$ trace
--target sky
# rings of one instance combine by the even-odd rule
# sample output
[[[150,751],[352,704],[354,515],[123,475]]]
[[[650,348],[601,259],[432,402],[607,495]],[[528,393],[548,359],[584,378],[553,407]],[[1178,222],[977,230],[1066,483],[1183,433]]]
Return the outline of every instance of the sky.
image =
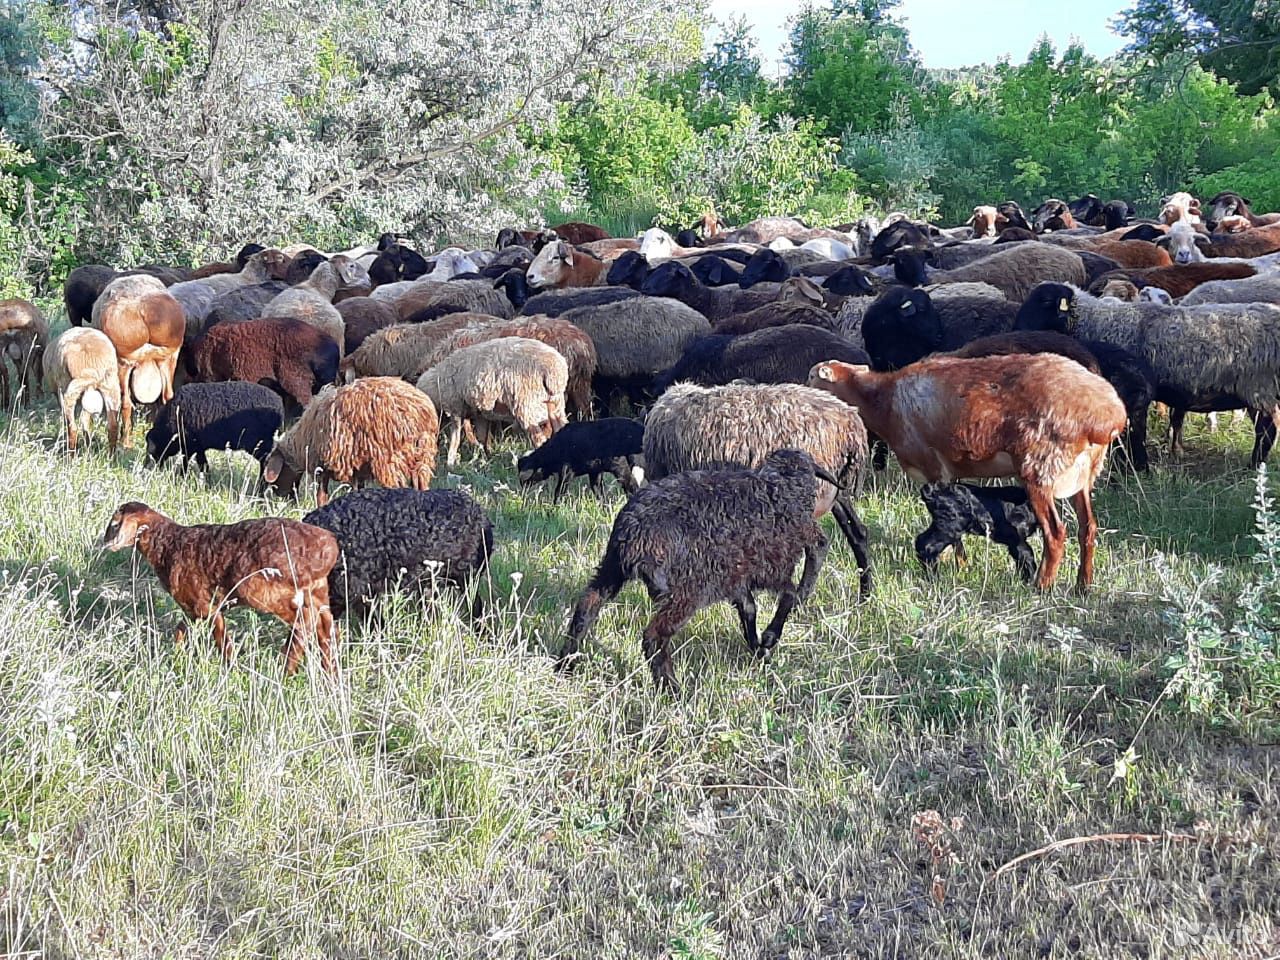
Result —
[[[1007,54],[1020,63],[1042,33],[1047,33],[1060,51],[1072,37],[1079,37],[1088,53],[1102,58],[1117,51],[1125,41],[1107,28],[1115,14],[1133,4],[1122,0],[928,0],[904,0],[896,12],[909,28],[912,43],[927,67],[946,68],[993,62]],[[768,73],[778,73],[779,52],[786,39],[786,20],[801,8],[803,0],[710,0],[711,14],[719,20],[742,14],[754,28],[763,63]]]

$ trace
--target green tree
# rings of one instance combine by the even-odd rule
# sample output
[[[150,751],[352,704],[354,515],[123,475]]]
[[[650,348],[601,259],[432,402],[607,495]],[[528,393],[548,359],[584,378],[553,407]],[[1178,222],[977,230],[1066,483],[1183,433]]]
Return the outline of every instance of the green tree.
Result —
[[[39,94],[32,77],[38,64],[41,47],[41,38],[39,25],[27,2],[5,3],[4,13],[0,17],[0,125],[14,140],[31,146],[38,138]]]

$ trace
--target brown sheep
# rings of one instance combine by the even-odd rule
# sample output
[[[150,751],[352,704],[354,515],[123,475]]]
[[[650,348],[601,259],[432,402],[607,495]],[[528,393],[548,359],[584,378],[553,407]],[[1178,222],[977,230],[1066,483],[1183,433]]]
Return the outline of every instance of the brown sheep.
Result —
[[[535,257],[526,274],[529,287],[536,289],[601,286],[607,282],[607,263],[596,257],[576,249],[565,241],[561,240],[546,245]]]
[[[995,206],[987,205],[981,205],[973,207],[973,214],[967,224],[972,226],[975,238],[993,237],[997,235],[997,222],[999,215]]]
[[[1247,264],[1231,262],[1220,263],[1211,260],[1140,270],[1113,271],[1099,278],[1093,285],[1093,290],[1102,290],[1112,280],[1127,280],[1139,287],[1157,287],[1167,291],[1175,299],[1183,297],[1202,284],[1210,281],[1242,279],[1254,276],[1257,272],[1255,268]]]
[[[356,351],[341,361],[337,381],[350,384],[360,377],[395,376],[413,383],[424,371],[448,353],[447,343],[455,333],[470,326],[492,322],[494,318],[488,315],[456,312],[433,322],[420,324],[399,323],[379,330],[368,336]]]
[[[343,319],[344,337],[344,355],[348,355],[357,350],[367,337],[379,330],[395,324],[398,320],[396,310],[391,304],[368,297],[354,297],[334,305]]]
[[[1154,267],[1170,266],[1173,262],[1167,250],[1149,242],[1136,240],[1127,241],[1096,241],[1083,248],[1115,261],[1123,267],[1135,269]]]
[[[338,345],[319,329],[300,320],[289,318],[268,318],[232,324],[214,324],[192,347],[187,366],[191,379],[202,382],[243,381],[267,384],[305,408],[317,390],[334,381],[338,371]]]
[[[339,557],[338,541],[329,531],[300,522],[278,518],[253,519],[227,525],[208,524],[183,526],[140,502],[127,502],[116,510],[104,534],[103,545],[113,552],[135,546],[155,571],[161,584],[191,620],[213,619],[213,640],[226,661],[234,659],[234,649],[227,636],[223,608],[237,601],[292,625],[285,651],[285,676],[295,674],[305,654],[307,637],[314,634],[325,672],[335,673],[332,642],[337,637],[329,605],[328,577]],[[185,643],[185,626],[177,631],[176,643]]]
[[[24,403],[29,407],[39,392],[43,354],[48,344],[49,334],[48,324],[42,313],[34,304],[22,299],[0,300],[0,395],[3,406],[8,407],[10,400],[10,385],[8,361],[13,361],[17,378],[18,388],[24,395]]]
[[[397,314],[399,321],[404,322],[412,315],[427,307],[438,292],[446,286],[449,281],[426,281],[420,280],[413,282],[391,302]]]
[[[328,485],[331,479],[361,487],[369,477],[386,488],[408,486],[425,491],[430,485],[436,459],[439,423],[434,405],[425,394],[396,377],[368,377],[340,387],[327,386],[309,405],[298,422],[280,437],[264,465],[263,478],[277,493],[292,494],[303,474],[315,476],[317,506],[328,503]]]
[[[555,234],[565,241],[576,246],[582,244],[612,239],[609,233],[599,226],[583,222],[571,221],[550,228]]]
[[[857,408],[868,430],[886,441],[908,475],[918,482],[947,482],[967,478],[1017,477],[1024,485],[1044,538],[1045,550],[1036,585],[1045,590],[1053,584],[1065,549],[1066,528],[1057,511],[1055,498],[1071,498],[1080,525],[1081,561],[1076,588],[1083,592],[1091,583],[1097,526],[1090,493],[1103,465],[1108,446],[1125,430],[1127,413],[1112,385],[1073,361],[1053,354],[997,356],[979,359],[930,358],[889,373],[874,373],[868,366],[830,362],[814,365],[809,384],[825,389]]]
[[[1231,257],[1249,259],[1280,251],[1280,223],[1259,227],[1238,234],[1212,235],[1211,242],[1201,246],[1203,253],[1210,258]]]
[[[107,302],[95,323],[110,340],[116,350],[122,403],[123,446],[130,447],[133,400],[146,404],[160,400],[167,403],[173,397],[176,366],[186,331],[186,320],[182,306],[168,292],[146,291],[138,296],[119,296]]]

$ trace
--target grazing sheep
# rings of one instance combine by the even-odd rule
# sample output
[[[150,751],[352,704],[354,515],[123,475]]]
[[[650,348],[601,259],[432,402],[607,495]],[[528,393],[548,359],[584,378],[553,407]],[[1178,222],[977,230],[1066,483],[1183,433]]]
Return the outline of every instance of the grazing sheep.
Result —
[[[700,284],[686,265],[670,259],[652,270],[643,282],[640,291],[644,296],[670,298],[685,303],[713,322],[762,307],[776,300],[779,288],[770,285],[748,290],[729,287],[707,287]]]
[[[247,452],[262,465],[272,448],[275,435],[283,423],[283,407],[280,397],[269,388],[254,383],[232,382],[190,383],[178,388],[173,399],[159,410],[154,424],[146,436],[146,454],[160,466],[173,455],[180,455],[183,470],[193,456],[200,470],[208,469],[206,453],[211,450],[234,450]]]
[[[305,654],[307,636],[314,635],[326,673],[335,672],[331,643],[335,638],[327,578],[338,558],[338,544],[332,533],[300,522],[278,518],[253,519],[227,525],[210,524],[183,526],[140,502],[127,502],[116,510],[104,534],[103,544],[111,552],[135,546],[154,570],[162,585],[190,619],[212,619],[214,642],[226,661],[232,661],[235,651],[227,635],[223,609],[237,601],[292,625],[285,649],[285,676],[295,674]],[[185,628],[177,630],[177,644],[185,643]]]
[[[586,422],[568,423],[541,446],[520,458],[517,463],[520,482],[525,485],[543,482],[552,477],[556,479],[552,503],[558,503],[566,483],[575,477],[588,476],[592,490],[602,494],[601,479],[604,474],[612,474],[628,494],[633,494],[638,488],[635,472],[643,467],[643,423],[629,418],[616,417]]]
[[[464,423],[474,423],[479,442],[488,450],[489,423],[515,422],[528,436],[535,449],[566,423],[565,400],[568,372],[566,361],[556,350],[538,341],[520,337],[505,337],[461,348],[424,372],[416,386],[430,398],[441,418],[452,417],[453,427],[446,463],[455,464]]]
[[[602,286],[607,282],[607,265],[597,257],[575,249],[571,244],[561,240],[549,244],[538,253],[525,273],[529,286],[535,289]]]
[[[184,341],[186,326],[182,308],[176,300],[165,291],[144,290],[139,296],[125,292],[112,297],[110,284],[103,295],[105,304],[95,324],[111,341],[116,351],[122,406],[121,425],[123,445],[129,447],[131,440],[133,401],[145,404],[172,399],[178,355]]]
[[[368,336],[358,349],[343,359],[338,370],[338,379],[348,384],[361,377],[391,376],[414,382],[428,368],[448,354],[452,336],[473,325],[482,325],[494,321],[493,317],[481,314],[455,313],[430,323],[419,324],[401,323],[381,329]]]
[[[803,242],[811,231],[801,220],[792,217],[768,216],[751,221],[741,227],[715,237],[718,244],[767,244],[780,237],[785,237],[796,242]]]
[[[205,382],[243,381],[267,386],[305,408],[318,390],[334,381],[338,371],[339,348],[335,342],[317,328],[297,319],[269,318],[241,323],[215,325],[203,334],[192,347],[188,369],[193,380]]]
[[[400,588],[426,593],[437,583],[448,584],[465,594],[471,584],[477,585],[471,614],[477,618],[483,613],[479,582],[486,578],[494,544],[492,525],[481,507],[464,492],[449,490],[373,489],[351,492],[307,514],[302,522],[330,531],[337,541],[341,555],[328,577],[330,602],[333,615],[341,617],[349,608],[358,620],[367,616],[369,605],[384,594]]]
[[[294,318],[313,325],[330,337],[341,349],[346,341],[342,315],[332,303],[339,288],[367,279],[367,274],[357,262],[341,255],[317,265],[306,281],[280,294],[263,309],[262,318]]]
[[[1265,461],[1276,436],[1275,416],[1280,405],[1280,308],[1263,304],[1209,304],[1189,307],[1101,300],[1063,284],[1045,284],[1038,288],[1019,312],[1016,328],[1058,331],[1080,339],[1113,344],[1146,361],[1155,373],[1157,385],[1156,399],[1177,411],[1206,412],[1244,408],[1250,410],[1255,426],[1255,445],[1250,459],[1253,466]],[[1180,417],[1173,424],[1173,452],[1181,451]]]
[[[190,280],[197,280],[220,274],[235,273],[244,269],[252,255],[267,249],[258,243],[248,243],[242,247],[233,261],[215,262],[207,264],[193,270],[190,276]]]
[[[18,391],[23,394],[25,405],[30,406],[39,392],[40,374],[43,354],[48,345],[49,333],[48,323],[41,312],[34,304],[22,299],[0,300],[0,404],[7,408],[10,400],[9,360],[14,364]]]
[[[967,477],[1017,477],[1022,481],[1044,537],[1045,550],[1036,586],[1045,590],[1053,583],[1065,549],[1066,529],[1053,500],[1070,497],[1079,521],[1081,560],[1076,589],[1083,591],[1091,584],[1096,527],[1090,493],[1103,465],[1108,446],[1125,429],[1125,409],[1109,383],[1065,357],[1041,354],[987,357],[982,359],[930,358],[889,374],[835,362],[816,365],[809,381],[855,406],[869,429],[887,442],[907,474],[919,482],[946,482]]]
[[[950,546],[958,557],[964,558],[962,535],[982,536],[1006,547],[1022,580],[1029,584],[1035,571],[1036,560],[1027,540],[1038,530],[1037,520],[1029,505],[1027,492],[1019,486],[991,487],[960,483],[932,484],[922,486],[921,497],[931,517],[931,524],[915,538],[914,547],[918,559],[927,572],[935,571],[939,557]]]
[[[853,552],[861,570],[860,595],[868,596],[872,586],[867,533],[852,503],[861,487],[867,456],[867,433],[856,410],[805,386],[792,384],[762,385],[733,384],[708,388],[677,383],[658,400],[646,418],[644,440],[645,471],[650,481],[683,471],[727,464],[758,467],[772,451],[790,447],[804,450],[838,482],[834,490],[820,484],[814,516],[832,511]]]
[[[323,254],[313,249],[305,249],[290,255],[291,258],[287,264],[284,276],[285,281],[292,287],[305,282],[314,272],[317,267],[326,262],[328,258]],[[291,248],[287,248],[284,252],[288,253]]]
[[[670,639],[695,612],[715,602],[728,601],[737,609],[747,645],[755,655],[767,658],[778,641],[791,611],[811,594],[830,543],[812,516],[815,477],[823,474],[807,454],[790,449],[774,451],[755,469],[734,468],[692,471],[651,484],[633,495],[616,517],[603,559],[571,615],[560,664],[570,667],[601,609],[631,579],[641,579],[659,609],[643,632],[643,650],[656,683],[674,692],[677,687],[668,647]],[[779,598],[775,616],[757,639],[755,591],[775,592]],[[798,587],[792,580],[792,571],[802,555],[805,563]]]
[[[81,429],[87,434],[92,416],[104,414],[107,423],[109,452],[114,453],[119,440],[119,415],[121,399],[117,357],[111,341],[100,331],[87,327],[72,327],[56,338],[44,353],[42,360],[43,376],[50,389],[57,395],[67,433],[69,451],[74,454],[77,448],[76,409],[79,404]]]
[[[676,365],[655,379],[654,392],[659,394],[674,383],[687,381],[707,386],[727,384],[737,380],[747,380],[758,383],[805,383],[811,366],[823,359],[838,359],[852,363],[868,363],[867,354],[838,334],[811,325],[771,327],[739,336],[716,334],[694,340]]]
[[[405,299],[397,303],[402,318],[405,322],[416,323],[429,322],[454,313],[486,314],[502,319],[511,319],[514,314],[513,307],[507,296],[497,289],[488,281],[452,280],[439,288],[417,309],[408,314],[404,312]]]
[[[263,477],[278,494],[293,495],[302,476],[314,475],[319,507],[328,502],[328,486],[330,479],[360,487],[370,478],[385,488],[411,486],[422,491],[429,488],[436,458],[439,421],[431,400],[411,385],[395,377],[368,377],[340,387],[326,386],[304,411],[300,420],[278,439],[264,466]]]
[[[355,297],[343,301],[335,305],[342,318],[344,335],[344,356],[349,355],[359,348],[368,337],[379,330],[392,326],[399,321],[395,310],[390,304],[367,297]]]
[[[63,287],[63,298],[70,325],[78,327],[90,323],[93,305],[106,286],[120,274],[113,268],[105,265],[92,264],[77,267],[68,274]]]
[[[562,318],[587,333],[594,343],[597,354],[597,366],[593,389],[605,410],[612,393],[620,392],[638,402],[642,400],[654,377],[675,364],[693,340],[711,333],[711,328],[705,317],[692,308],[676,300],[642,296],[594,306],[579,307],[562,313]]]

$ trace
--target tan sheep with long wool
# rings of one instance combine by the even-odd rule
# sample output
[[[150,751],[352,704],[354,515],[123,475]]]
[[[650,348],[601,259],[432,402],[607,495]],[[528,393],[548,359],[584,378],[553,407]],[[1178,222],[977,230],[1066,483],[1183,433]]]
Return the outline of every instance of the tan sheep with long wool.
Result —
[[[347,257],[340,255],[318,265],[306,281],[280,293],[263,310],[262,317],[290,317],[298,319],[318,328],[335,340],[341,352],[345,341],[345,328],[342,315],[333,304],[334,298],[340,288],[368,280],[367,272],[361,265]]]
[[[405,381],[394,377],[369,377],[341,387],[327,386],[310,403],[297,423],[281,436],[264,464],[263,477],[277,492],[291,494],[304,474],[315,475],[318,506],[328,502],[328,484],[331,479],[361,487],[368,478],[387,488],[410,487],[424,491],[430,487],[437,451],[439,420],[431,399]]]
[[[408,323],[395,324],[372,333],[358,348],[341,361],[338,381],[350,383],[361,377],[393,376],[413,382],[427,369],[450,352],[442,348],[455,333],[473,324],[485,324],[494,320],[492,316],[470,313],[449,314],[431,323],[414,324]]]
[[[458,350],[424,373],[418,381],[417,388],[430,397],[441,417],[450,416],[453,420],[447,463],[451,465],[456,462],[462,429],[474,421],[480,443],[487,447],[489,423],[514,422],[527,433],[534,447],[539,446],[565,424],[565,393],[568,381],[568,369],[565,359],[553,348],[535,340],[519,337],[505,337],[476,344]]]
[[[120,429],[121,392],[117,356],[111,340],[101,331],[88,327],[72,327],[55,339],[45,351],[42,359],[43,375],[46,383],[58,397],[67,434],[69,450],[74,453],[77,447],[76,412],[78,405],[80,412],[79,421],[81,430],[88,434],[91,417],[104,413],[107,425],[109,450],[114,453],[119,441]]]

